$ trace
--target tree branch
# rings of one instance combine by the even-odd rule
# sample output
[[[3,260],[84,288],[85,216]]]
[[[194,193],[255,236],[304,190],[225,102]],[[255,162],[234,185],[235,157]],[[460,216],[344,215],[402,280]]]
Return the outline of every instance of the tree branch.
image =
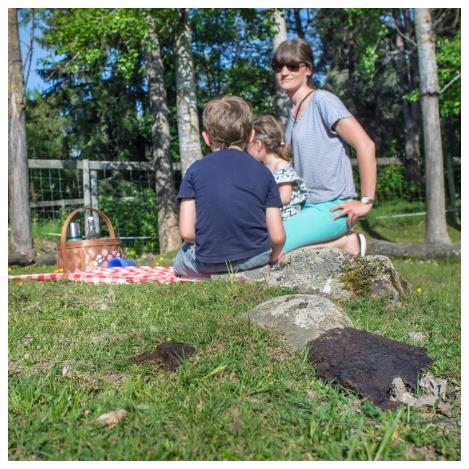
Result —
[[[397,31],[399,35],[412,44],[416,47],[417,47],[417,43],[411,38],[402,32],[399,28],[396,21],[394,21],[395,26],[396,30]]]
[[[455,82],[459,79],[460,79],[461,75],[459,72],[455,77],[442,88],[439,94],[440,94],[440,96]]]

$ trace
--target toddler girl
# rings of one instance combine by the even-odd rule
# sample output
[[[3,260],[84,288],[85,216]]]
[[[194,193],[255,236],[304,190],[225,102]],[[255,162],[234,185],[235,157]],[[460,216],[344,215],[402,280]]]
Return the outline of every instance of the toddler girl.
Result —
[[[298,175],[291,164],[291,154],[289,146],[284,143],[282,126],[272,115],[264,115],[255,119],[253,123],[253,128],[255,132],[255,140],[248,144],[248,152],[257,160],[261,162],[271,171],[278,186],[283,206],[281,212],[283,221],[300,211],[306,199],[306,188],[304,182]]]

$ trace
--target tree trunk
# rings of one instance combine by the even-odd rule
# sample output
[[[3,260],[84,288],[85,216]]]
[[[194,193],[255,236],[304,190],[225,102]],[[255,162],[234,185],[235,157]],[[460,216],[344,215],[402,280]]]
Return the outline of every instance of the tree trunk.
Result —
[[[443,159],[439,109],[439,88],[435,46],[432,35],[432,29],[431,10],[426,8],[416,8],[415,13],[415,20],[418,50],[422,114],[424,137],[427,217],[426,218],[426,243],[452,244],[447,231],[445,212],[445,197]]]
[[[179,146],[181,162],[181,170],[183,176],[190,165],[196,160],[202,158],[202,152],[200,142],[199,122],[197,110],[197,106],[192,49],[192,35],[187,15],[187,9],[181,9],[180,25],[175,44],[176,62],[177,115]]]
[[[305,37],[304,29],[303,28],[301,18],[301,14],[300,16],[301,9],[297,8],[294,8],[293,10],[295,22],[296,29],[298,37],[304,39]]]
[[[408,71],[409,89],[414,90],[418,89],[420,87],[419,74],[418,51],[417,47],[406,42],[406,47],[408,50],[408,58],[407,63]],[[411,114],[415,135],[413,138],[418,146],[418,153],[414,154],[419,157],[418,167],[423,169],[424,165],[422,153],[422,142],[420,129],[421,127],[421,107],[419,101],[415,101],[410,103]],[[415,26],[412,17],[412,11],[409,7],[404,10],[404,20],[405,30],[408,31],[409,37],[416,38]],[[420,186],[424,186],[423,170],[418,178]]]
[[[13,257],[20,260],[22,264],[27,264],[32,262],[35,256],[32,237],[31,214],[29,195],[29,174],[27,156],[24,87],[23,68],[20,50],[17,17],[17,9],[11,7],[8,11],[8,118],[9,131],[8,164],[9,210],[9,218],[11,230],[11,236],[10,251]]]
[[[275,24],[272,29],[272,35],[273,33],[272,41],[273,51],[275,51],[279,45],[287,39],[287,30],[285,18],[285,13],[283,9],[274,9],[272,12],[272,18]],[[277,86],[276,93],[277,108],[278,112],[278,117],[285,127],[287,122],[291,106],[290,101],[286,93]]]
[[[179,249],[181,239],[178,227],[178,215],[177,204],[170,151],[169,113],[166,98],[166,92],[164,85],[163,67],[159,43],[153,18],[149,15],[147,19],[150,39],[145,52],[146,72],[149,86],[150,104],[150,109],[154,119],[152,127],[152,156],[155,163],[155,182],[158,216],[158,229],[160,249],[162,253]]]
[[[422,166],[420,150],[420,138],[418,128],[417,116],[414,110],[415,106],[414,103],[403,100],[402,111],[404,119],[405,135],[405,162],[406,181],[409,188],[414,187],[419,188],[423,186]],[[406,28],[400,18],[400,11],[394,18],[400,30],[396,32],[396,46],[398,53],[397,59],[398,63],[397,70],[401,89],[403,94],[412,91],[413,87],[411,76],[411,69],[408,56],[411,55],[411,51],[406,50],[404,40],[400,32],[409,36],[410,32]]]

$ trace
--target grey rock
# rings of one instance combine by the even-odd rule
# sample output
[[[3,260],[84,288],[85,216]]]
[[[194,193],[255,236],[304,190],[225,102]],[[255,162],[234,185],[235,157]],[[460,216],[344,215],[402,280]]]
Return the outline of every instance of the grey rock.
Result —
[[[244,282],[253,282],[264,281],[267,275],[270,273],[271,269],[270,265],[266,265],[259,268],[252,269],[247,271],[234,272],[228,273],[213,274],[210,276],[211,280],[226,280],[233,279],[237,281]]]
[[[268,286],[275,287],[280,286],[284,287],[297,288],[299,291],[313,293],[335,297],[348,296],[347,292],[342,292],[343,288],[340,280],[340,276],[345,267],[351,265],[352,256],[339,249],[319,249],[304,248],[290,252],[281,259],[281,260],[271,271],[266,280]]]
[[[285,333],[287,342],[293,347],[300,350],[309,342],[330,329],[348,327],[353,327],[353,323],[343,310],[328,299],[320,296],[298,294],[277,297],[260,304],[251,310],[247,312],[249,319],[258,325],[274,328]]]
[[[447,393],[447,380],[441,378],[437,378],[430,373],[424,375],[420,378],[419,383],[420,387],[425,391],[434,395],[438,398],[445,400]]]
[[[271,287],[285,287],[296,288],[301,292],[318,294],[333,299],[344,299],[359,295],[368,295],[372,297],[389,296],[394,304],[399,304],[401,295],[405,292],[409,291],[410,287],[395,268],[389,258],[382,256],[367,256],[359,258],[338,249],[321,249],[304,248],[288,253],[271,271],[266,277],[266,284]]]
[[[406,386],[404,382],[401,377],[395,377],[392,381],[390,392],[390,401],[393,401],[413,407],[431,406],[434,405],[438,398],[438,396],[431,394],[426,394],[420,397],[415,397],[408,391]]]
[[[425,340],[426,339],[426,335],[418,331],[412,331],[408,333],[409,338],[417,342],[421,342]]]

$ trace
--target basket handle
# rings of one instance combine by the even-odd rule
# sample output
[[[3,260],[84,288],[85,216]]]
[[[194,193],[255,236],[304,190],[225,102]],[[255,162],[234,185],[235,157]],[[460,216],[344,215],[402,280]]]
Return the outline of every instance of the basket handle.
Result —
[[[97,209],[89,207],[83,207],[75,210],[70,213],[65,220],[62,228],[61,235],[61,242],[65,242],[67,229],[70,223],[74,216],[78,213],[86,210],[90,210],[98,213],[98,214],[105,222],[109,231],[110,239],[115,239],[115,233],[111,222],[109,218],[101,211]]]

